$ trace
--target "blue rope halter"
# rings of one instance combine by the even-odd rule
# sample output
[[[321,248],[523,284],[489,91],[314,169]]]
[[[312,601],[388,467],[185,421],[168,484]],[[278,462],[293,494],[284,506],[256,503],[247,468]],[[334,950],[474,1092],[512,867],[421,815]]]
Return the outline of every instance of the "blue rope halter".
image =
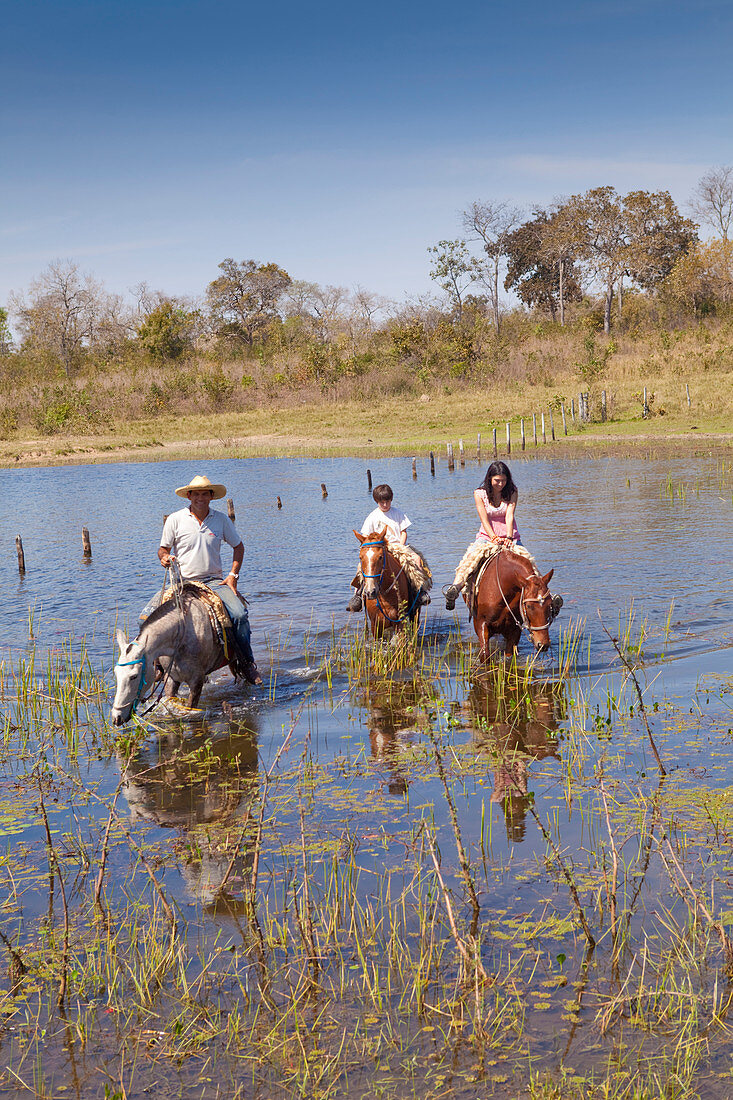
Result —
[[[132,706],[131,713],[135,713],[137,705],[141,698],[142,692],[144,690],[146,667],[146,656],[144,651],[140,657],[127,662],[118,661],[117,665],[121,667],[131,666],[137,664],[141,664],[142,666],[137,692],[133,701]]]
[[[377,579],[377,589],[375,598],[378,608],[384,617],[391,623],[398,624],[406,619],[410,618],[420,598],[420,591],[419,589],[411,605],[404,615],[394,618],[385,610],[380,599],[379,590],[385,567],[385,558],[383,554],[382,561],[382,568],[378,574],[369,574],[361,573],[364,579]],[[386,552],[386,540],[384,538],[377,540],[361,543],[362,547],[367,546],[382,546]]]

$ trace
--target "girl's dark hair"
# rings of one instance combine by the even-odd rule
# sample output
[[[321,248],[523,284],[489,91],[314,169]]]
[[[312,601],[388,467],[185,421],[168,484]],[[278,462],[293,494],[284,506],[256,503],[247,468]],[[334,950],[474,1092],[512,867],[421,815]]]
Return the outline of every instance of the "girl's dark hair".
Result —
[[[391,488],[388,484],[384,483],[374,487],[372,495],[375,502],[390,501],[393,499],[393,492]]]
[[[501,475],[506,478],[506,483],[501,493],[501,498],[508,502],[516,489],[511,473],[507,465],[502,461],[494,461],[489,466],[482,484],[478,487],[483,489],[491,500],[491,481],[494,476]]]

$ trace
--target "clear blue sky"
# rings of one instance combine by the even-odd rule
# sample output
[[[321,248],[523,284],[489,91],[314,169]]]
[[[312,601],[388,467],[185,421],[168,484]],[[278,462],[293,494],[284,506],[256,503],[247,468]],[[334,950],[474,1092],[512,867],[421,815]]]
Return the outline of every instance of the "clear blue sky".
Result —
[[[0,305],[55,258],[71,258],[120,293],[141,280],[170,293],[200,294],[224,257],[278,262],[296,278],[371,289],[397,298],[429,289],[427,245],[460,234],[458,212],[474,199],[506,199],[527,206],[599,185],[669,190],[683,204],[707,167],[732,163],[733,7],[727,0],[580,0],[438,3],[432,0],[292,3],[110,0],[8,0],[3,6],[0,50]]]

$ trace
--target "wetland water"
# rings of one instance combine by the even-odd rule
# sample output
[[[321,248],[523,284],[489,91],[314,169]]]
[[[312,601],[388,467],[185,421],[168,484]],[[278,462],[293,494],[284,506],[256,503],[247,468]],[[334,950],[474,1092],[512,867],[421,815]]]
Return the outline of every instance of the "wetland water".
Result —
[[[567,1096],[730,1096],[729,988],[724,946],[705,912],[733,936],[732,652],[731,467],[720,460],[513,460],[521,537],[566,603],[552,632],[554,653],[527,669],[528,645],[522,642],[518,667],[475,672],[465,611],[447,614],[439,593],[478,526],[471,496],[486,466],[411,474],[409,458],[372,462],[372,482],[388,481],[414,525],[407,534],[428,556],[436,583],[422,636],[404,652],[363,646],[360,617],[344,612],[358,558],[352,533],[372,507],[363,460],[259,460],[76,467],[1,472],[7,547],[0,565],[5,597],[0,609],[2,757],[0,821],[4,842],[2,934],[9,967],[2,995],[3,1095],[164,1096]],[[173,489],[199,471],[227,485],[246,550],[242,576],[265,690],[241,689],[222,673],[203,690],[204,719],[183,724],[156,716],[119,734],[106,725],[115,625],[131,628],[162,577],[156,553],[163,515],[179,506]],[[652,732],[669,774],[661,785],[638,697],[599,621],[597,610],[635,668]],[[23,536],[28,572],[19,580],[12,541]],[[81,562],[81,525],[91,530],[92,562]],[[559,632],[568,673],[557,675]],[[598,944],[589,954],[583,920]]]

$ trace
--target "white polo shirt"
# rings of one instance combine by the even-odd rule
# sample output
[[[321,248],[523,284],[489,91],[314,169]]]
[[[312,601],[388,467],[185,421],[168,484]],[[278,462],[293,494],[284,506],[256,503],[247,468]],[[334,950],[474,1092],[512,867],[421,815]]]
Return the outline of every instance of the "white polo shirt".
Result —
[[[199,580],[222,577],[220,550],[222,540],[234,548],[242,541],[232,521],[224,514],[211,509],[200,525],[190,508],[186,507],[170,515],[165,523],[161,538],[161,546],[170,548],[177,559],[182,578],[186,580]]]
[[[387,541],[400,541],[401,532],[411,525],[409,518],[399,509],[392,505],[388,511],[383,512],[378,506],[368,515],[361,528],[361,534],[367,536],[386,527],[386,535]]]

